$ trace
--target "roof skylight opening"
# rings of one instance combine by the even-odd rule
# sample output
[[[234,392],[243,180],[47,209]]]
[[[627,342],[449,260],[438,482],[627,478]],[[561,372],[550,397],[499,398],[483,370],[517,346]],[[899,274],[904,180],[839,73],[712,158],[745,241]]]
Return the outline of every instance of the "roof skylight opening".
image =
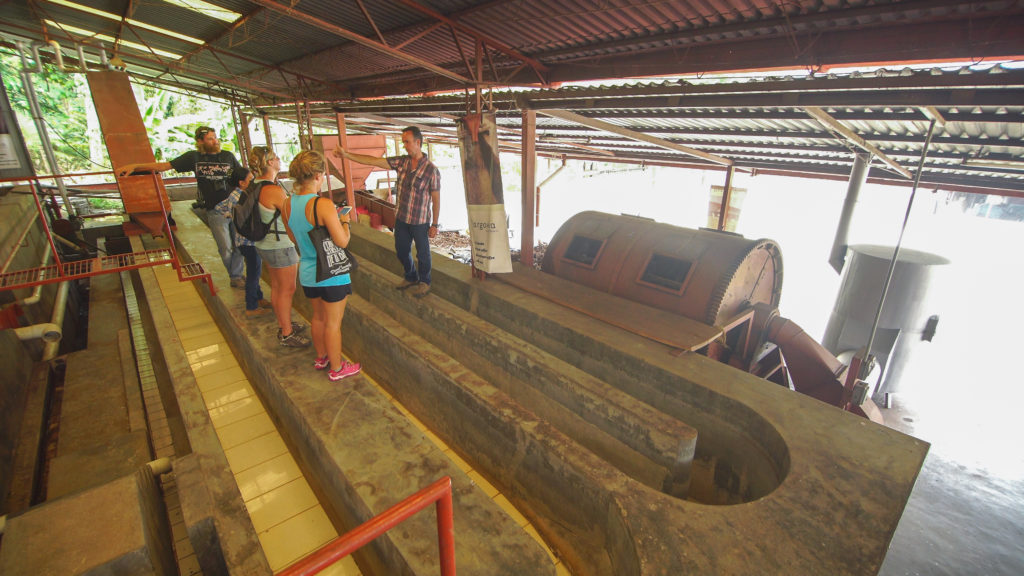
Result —
[[[163,0],[169,4],[190,10],[194,12],[227,22],[234,22],[241,17],[241,14],[226,9],[204,1],[205,0]]]
[[[203,44],[203,41],[198,39],[130,18],[126,18],[125,22],[132,26],[153,31],[188,42],[199,45]],[[109,20],[118,21],[122,20],[121,16],[65,0],[47,0],[50,2],[101,17]]]
[[[115,44],[115,38],[105,34],[95,33],[84,29],[47,19],[43,21],[48,25],[85,38],[98,40],[113,45]],[[148,54],[155,54],[167,58],[176,60],[180,59],[182,55],[167,51],[155,48],[149,48],[143,44],[121,39],[117,44],[122,47],[128,48]]]

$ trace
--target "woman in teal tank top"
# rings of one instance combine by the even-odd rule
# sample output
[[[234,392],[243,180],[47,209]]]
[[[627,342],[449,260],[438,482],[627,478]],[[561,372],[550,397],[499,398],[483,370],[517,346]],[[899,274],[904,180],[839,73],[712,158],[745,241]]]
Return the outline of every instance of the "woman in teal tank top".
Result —
[[[348,215],[339,215],[331,201],[311,202],[317,197],[324,178],[325,166],[323,156],[316,151],[303,151],[298,154],[289,166],[289,174],[295,181],[288,205],[287,224],[288,232],[300,253],[299,280],[305,294],[313,306],[312,337],[317,356],[313,364],[316,369],[330,368],[328,376],[332,382],[357,374],[361,365],[344,361],[342,354],[342,341],[341,328],[348,295],[352,293],[350,276],[346,274],[329,278],[322,282],[316,282],[316,251],[307,234],[313,227],[314,215],[312,209],[316,208],[316,218],[328,230],[335,245],[345,248],[351,238]]]

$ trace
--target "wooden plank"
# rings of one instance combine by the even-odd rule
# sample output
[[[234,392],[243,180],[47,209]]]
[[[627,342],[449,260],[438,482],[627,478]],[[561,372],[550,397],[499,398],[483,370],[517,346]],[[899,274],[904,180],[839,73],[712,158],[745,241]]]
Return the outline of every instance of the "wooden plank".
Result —
[[[723,335],[723,331],[718,327],[707,325],[685,317],[601,292],[525,266],[515,266],[515,273],[494,275],[498,279],[515,287],[635,334],[680,350],[696,351]]]
[[[709,161],[718,164],[729,166],[733,166],[733,161],[727,158],[708,153],[660,138],[652,136],[600,120],[590,118],[565,110],[556,109],[552,110],[536,110],[542,114],[572,122],[600,130],[624,136],[631,139],[648,143]]]
[[[856,146],[873,154],[898,173],[909,179],[913,177],[909,170],[903,167],[887,156],[879,149],[849,128],[842,124],[826,112],[819,107],[803,107],[806,112],[824,126],[838,133],[845,139]]]

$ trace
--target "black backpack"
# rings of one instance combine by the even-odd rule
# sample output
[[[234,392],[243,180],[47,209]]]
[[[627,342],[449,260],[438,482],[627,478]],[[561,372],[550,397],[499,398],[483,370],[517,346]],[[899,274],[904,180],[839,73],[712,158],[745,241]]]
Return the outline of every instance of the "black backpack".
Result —
[[[232,219],[238,233],[249,240],[256,241],[263,240],[273,228],[280,215],[280,211],[276,210],[273,218],[267,223],[263,223],[258,206],[261,189],[268,181],[261,181],[252,183],[249,188],[241,193],[239,200],[232,209]],[[280,230],[274,230],[275,234],[280,238]]]

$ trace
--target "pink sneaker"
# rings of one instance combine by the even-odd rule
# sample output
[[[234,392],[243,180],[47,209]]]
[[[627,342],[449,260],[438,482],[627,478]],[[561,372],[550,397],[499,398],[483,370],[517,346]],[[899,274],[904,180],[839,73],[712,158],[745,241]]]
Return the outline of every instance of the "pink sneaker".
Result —
[[[315,358],[313,366],[316,370],[323,370],[329,366],[329,361],[328,356],[324,356],[316,359]]]
[[[361,369],[361,365],[357,363],[344,362],[342,366],[339,370],[329,370],[328,375],[330,381],[339,381],[348,377],[359,373]]]

